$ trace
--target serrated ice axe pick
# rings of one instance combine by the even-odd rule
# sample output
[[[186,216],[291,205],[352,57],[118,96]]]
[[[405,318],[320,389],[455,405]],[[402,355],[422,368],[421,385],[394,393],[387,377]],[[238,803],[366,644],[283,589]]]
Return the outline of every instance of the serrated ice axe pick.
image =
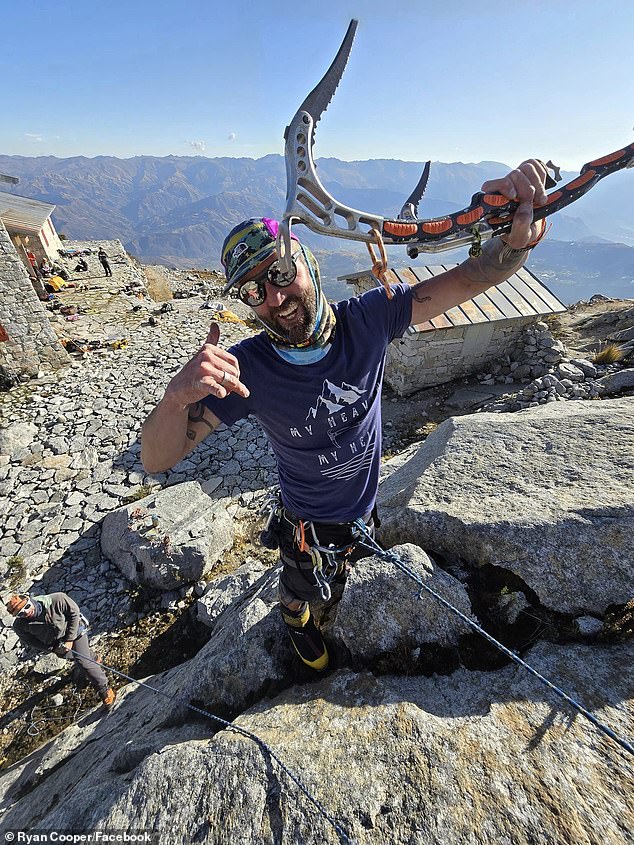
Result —
[[[293,222],[300,222],[316,233],[363,242],[390,245],[406,245],[409,256],[415,258],[419,251],[438,252],[480,242],[509,232],[518,203],[496,193],[474,193],[468,206],[457,212],[437,218],[423,219],[417,217],[417,207],[429,176],[429,161],[418,184],[395,219],[386,219],[379,215],[360,211],[340,203],[324,188],[318,176],[313,156],[315,126],[331,101],[345,69],[355,35],[358,21],[352,20],[335,58],[322,79],[302,103],[285,132],[285,157],[287,177],[286,205],[278,238],[278,251],[285,269],[290,272],[290,232]],[[569,205],[587,192],[602,178],[621,169],[634,165],[634,143],[585,164],[576,178],[547,195],[546,204],[534,207],[534,220],[544,218]],[[551,180],[547,187],[555,186],[555,181]]]

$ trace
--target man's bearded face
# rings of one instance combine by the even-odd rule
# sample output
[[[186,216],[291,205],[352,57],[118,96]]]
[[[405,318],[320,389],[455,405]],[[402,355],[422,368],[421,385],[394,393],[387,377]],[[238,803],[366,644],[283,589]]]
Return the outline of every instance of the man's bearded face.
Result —
[[[298,272],[298,278],[288,288],[278,289],[283,291],[285,295],[284,301],[279,305],[269,305],[268,296],[266,302],[254,309],[263,323],[287,342],[293,345],[298,345],[308,341],[314,329],[317,315],[317,301],[314,287],[305,270],[303,274]]]

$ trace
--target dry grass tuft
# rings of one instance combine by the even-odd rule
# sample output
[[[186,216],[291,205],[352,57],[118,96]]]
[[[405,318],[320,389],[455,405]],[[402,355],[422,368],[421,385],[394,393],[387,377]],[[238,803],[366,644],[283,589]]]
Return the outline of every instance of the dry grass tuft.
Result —
[[[619,606],[608,609],[605,615],[603,630],[600,635],[600,640],[606,642],[622,642],[634,638],[634,599],[630,599],[624,606]]]
[[[621,361],[625,356],[624,350],[617,343],[605,343],[595,354],[591,362],[597,365],[603,365],[615,363]]]
[[[24,558],[19,555],[13,555],[6,560],[7,571],[6,576],[8,589],[16,590],[21,583],[25,580],[27,574],[26,569],[26,564]]]
[[[126,505],[145,498],[151,494],[155,488],[153,485],[144,484],[131,491],[123,500]]]

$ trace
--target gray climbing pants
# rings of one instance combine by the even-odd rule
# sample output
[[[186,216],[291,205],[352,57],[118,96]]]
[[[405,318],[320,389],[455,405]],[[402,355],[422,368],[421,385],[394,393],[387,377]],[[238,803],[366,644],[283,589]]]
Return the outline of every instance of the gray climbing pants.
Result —
[[[96,654],[91,650],[87,634],[84,634],[74,641],[73,648],[74,653],[68,656],[72,659],[81,667],[89,682],[102,697],[105,694],[109,686],[107,678],[103,669],[99,664],[93,662],[96,658]]]

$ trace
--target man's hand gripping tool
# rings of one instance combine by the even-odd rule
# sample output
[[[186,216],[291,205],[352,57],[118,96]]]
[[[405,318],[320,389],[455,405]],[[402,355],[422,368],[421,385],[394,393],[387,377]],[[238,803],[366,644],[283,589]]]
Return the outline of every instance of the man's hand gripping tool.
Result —
[[[372,244],[405,245],[409,256],[414,259],[420,251],[437,252],[456,248],[465,244],[482,242],[510,231],[518,204],[497,193],[474,193],[468,206],[457,212],[439,218],[423,219],[417,218],[417,207],[427,184],[431,162],[426,163],[421,179],[395,219],[386,219],[379,215],[360,211],[338,202],[323,186],[318,176],[313,156],[315,126],[330,102],[342,76],[350,53],[358,22],[352,20],[335,58],[322,79],[302,103],[285,132],[285,155],[287,178],[286,206],[278,237],[278,251],[284,268],[289,272],[291,251],[290,231],[293,222],[302,222],[315,233],[366,242],[373,258]],[[621,169],[634,166],[634,143],[585,164],[576,178],[547,195],[547,203],[534,207],[534,220],[542,219],[569,205],[588,191],[602,178]],[[548,166],[558,174],[557,168],[548,161]],[[556,183],[551,179],[546,187],[553,187]]]

